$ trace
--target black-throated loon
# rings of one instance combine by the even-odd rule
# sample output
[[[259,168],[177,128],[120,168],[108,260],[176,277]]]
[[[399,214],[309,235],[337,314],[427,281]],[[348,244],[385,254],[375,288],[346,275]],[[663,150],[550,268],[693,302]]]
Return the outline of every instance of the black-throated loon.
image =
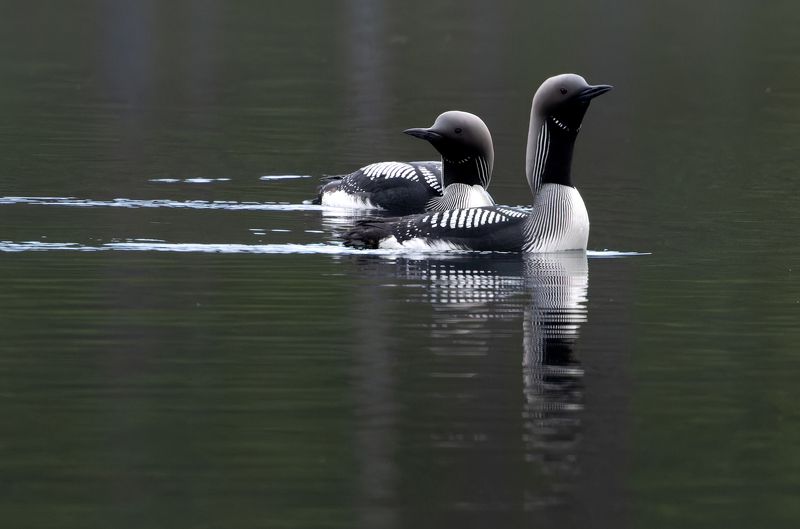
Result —
[[[331,177],[329,182],[320,187],[318,196],[313,202],[317,204],[360,209],[365,208],[376,208],[399,214],[408,214],[459,208],[468,208],[495,205],[485,188],[489,185],[493,166],[494,154],[490,132],[483,121],[473,114],[459,111],[449,111],[440,115],[431,127],[406,129],[404,133],[429,141],[442,156],[442,162],[382,162],[369,165],[342,177]]]
[[[583,200],[571,181],[571,164],[574,145],[585,113],[592,99],[610,90],[608,85],[589,85],[582,76],[563,73],[545,80],[533,96],[526,161],[526,174],[534,199],[531,211],[499,206],[449,210],[422,214],[391,220],[363,220],[343,236],[347,246],[371,248],[409,248],[427,250],[458,250],[536,252],[550,252],[586,249],[589,231],[589,219]]]

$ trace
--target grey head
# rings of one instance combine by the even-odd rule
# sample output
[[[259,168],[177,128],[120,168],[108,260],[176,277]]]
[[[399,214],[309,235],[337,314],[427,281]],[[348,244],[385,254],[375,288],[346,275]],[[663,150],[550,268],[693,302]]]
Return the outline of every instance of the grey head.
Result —
[[[541,183],[556,183],[564,185],[571,185],[570,172],[573,148],[585,114],[592,99],[607,92],[613,88],[609,85],[589,85],[581,75],[568,73],[550,77],[542,83],[533,97],[526,158],[526,174],[532,191],[535,196]]]
[[[427,128],[413,128],[405,130],[404,133],[429,141],[440,154],[443,162],[443,181],[445,187],[455,182],[487,187],[490,181],[493,167],[494,155],[492,138],[488,128],[478,116],[464,111],[447,111],[438,116],[433,125]]]
[[[565,132],[575,134],[579,131],[584,116],[592,99],[612,89],[611,85],[589,85],[581,75],[567,73],[551,77],[544,81],[534,95],[532,106],[532,111],[541,117],[550,120],[556,125],[556,129]]]

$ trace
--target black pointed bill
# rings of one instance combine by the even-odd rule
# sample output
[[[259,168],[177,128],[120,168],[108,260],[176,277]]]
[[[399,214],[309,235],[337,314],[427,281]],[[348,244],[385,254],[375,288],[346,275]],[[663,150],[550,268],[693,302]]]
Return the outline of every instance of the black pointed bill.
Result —
[[[593,86],[589,86],[583,90],[578,94],[577,99],[584,101],[588,101],[594,98],[607,92],[613,88],[611,85],[595,85]]]
[[[422,139],[424,139],[430,142],[438,140],[443,137],[438,133],[426,128],[411,128],[403,131],[406,134]]]

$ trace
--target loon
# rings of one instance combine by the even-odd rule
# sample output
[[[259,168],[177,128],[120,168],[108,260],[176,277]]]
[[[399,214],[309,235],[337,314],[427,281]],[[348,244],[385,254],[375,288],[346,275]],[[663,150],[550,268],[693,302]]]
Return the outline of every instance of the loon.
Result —
[[[485,189],[489,184],[493,167],[494,153],[490,132],[483,121],[476,115],[460,111],[449,111],[439,115],[431,127],[406,129],[404,133],[429,141],[442,156],[442,161],[408,162],[382,162],[369,165],[347,175],[328,177],[329,181],[321,186],[315,204],[353,208],[377,208],[397,214],[408,214],[459,208],[468,208],[494,205],[494,201]]]
[[[610,90],[610,85],[589,85],[583,77],[575,74],[562,74],[546,79],[533,96],[526,156],[526,176],[534,198],[531,211],[502,206],[482,207],[470,209],[452,209],[393,219],[364,219],[343,235],[345,246],[364,248],[406,248],[422,250],[454,250],[532,252],[540,253],[587,249],[589,221],[585,204],[571,180],[571,164],[574,145],[584,116],[592,99]]]

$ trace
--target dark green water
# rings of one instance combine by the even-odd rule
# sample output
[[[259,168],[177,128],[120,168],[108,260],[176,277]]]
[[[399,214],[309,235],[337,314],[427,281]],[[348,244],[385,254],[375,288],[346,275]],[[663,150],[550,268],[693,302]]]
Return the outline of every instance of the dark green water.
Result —
[[[232,2],[1,2],[0,10],[0,517],[6,527],[268,527],[273,528],[530,527],[796,527],[800,518],[800,244],[800,158],[800,6],[796,2],[534,3]],[[399,133],[404,128],[429,125],[440,112],[455,108],[479,113],[493,131],[497,155],[491,191],[500,204],[525,204],[524,153],[530,98],[544,77],[571,70],[616,89],[592,104],[578,142],[573,169],[592,221],[589,256],[435,256],[345,252],[335,234],[354,218],[302,204],[313,193],[316,178],[259,178],[344,172],[378,160],[432,158],[430,147]],[[604,249],[651,254],[610,259]]]

